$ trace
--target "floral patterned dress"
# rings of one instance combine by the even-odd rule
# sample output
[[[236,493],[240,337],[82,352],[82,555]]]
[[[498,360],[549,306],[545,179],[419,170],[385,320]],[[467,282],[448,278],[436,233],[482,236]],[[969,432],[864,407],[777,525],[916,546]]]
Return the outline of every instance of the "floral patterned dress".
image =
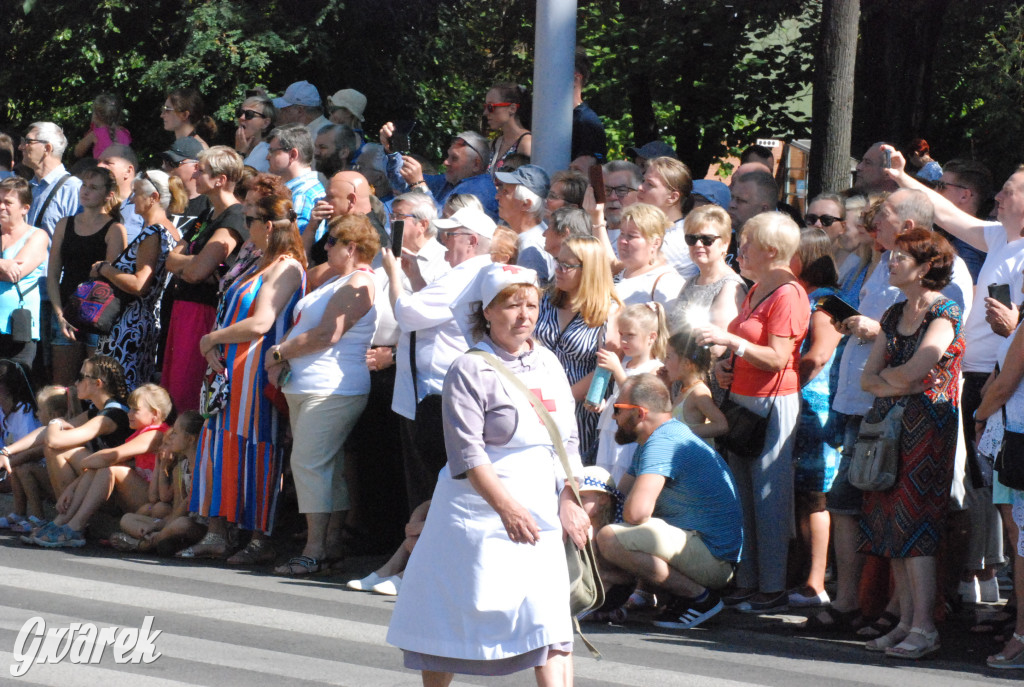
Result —
[[[906,363],[916,351],[921,333],[936,318],[948,319],[954,327],[954,338],[937,365],[938,381],[934,387],[921,393],[900,397],[877,398],[864,420],[877,423],[895,403],[905,403],[896,484],[886,492],[864,492],[861,525],[863,540],[859,551],[892,558],[936,555],[948,506],[953,473],[958,430],[959,382],[962,356],[965,348],[960,308],[953,300],[940,296],[926,314],[918,331],[908,336],[898,333],[897,328],[905,303],[897,303],[887,310],[881,321],[882,333],[886,338],[885,365],[890,368]]]
[[[160,330],[160,306],[166,280],[165,260],[173,245],[173,240],[167,229],[158,223],[144,228],[127,249],[112,266],[122,272],[131,273],[136,272],[138,251],[144,240],[155,234],[160,236],[160,251],[149,291],[141,297],[132,299],[126,306],[109,334],[101,337],[98,346],[98,352],[113,357],[123,365],[127,385],[130,390],[155,379],[157,350]]]

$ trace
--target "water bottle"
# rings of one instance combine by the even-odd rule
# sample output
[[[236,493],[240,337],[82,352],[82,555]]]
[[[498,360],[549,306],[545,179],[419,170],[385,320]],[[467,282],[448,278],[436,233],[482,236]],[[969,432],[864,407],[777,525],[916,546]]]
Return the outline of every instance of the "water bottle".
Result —
[[[584,404],[588,409],[595,410],[599,407],[605,396],[612,374],[610,370],[598,366],[595,370],[592,381],[587,393]]]

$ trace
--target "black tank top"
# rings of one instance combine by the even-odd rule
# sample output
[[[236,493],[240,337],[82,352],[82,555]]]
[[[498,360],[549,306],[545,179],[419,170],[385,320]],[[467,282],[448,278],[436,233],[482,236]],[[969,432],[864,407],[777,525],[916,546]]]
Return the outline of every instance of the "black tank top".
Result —
[[[66,305],[71,294],[73,294],[79,284],[90,280],[90,271],[93,264],[106,259],[106,233],[115,222],[112,218],[97,233],[87,236],[80,236],[74,231],[75,216],[68,216],[60,251],[62,266],[62,273],[59,290],[62,304]]]

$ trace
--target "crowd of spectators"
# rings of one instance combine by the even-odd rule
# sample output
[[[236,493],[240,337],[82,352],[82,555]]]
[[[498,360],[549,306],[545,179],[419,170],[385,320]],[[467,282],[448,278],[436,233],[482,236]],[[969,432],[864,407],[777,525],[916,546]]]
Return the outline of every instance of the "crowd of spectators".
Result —
[[[41,547],[83,546],[96,513],[113,508],[123,514],[118,533],[103,535],[115,548],[273,568],[275,574],[298,578],[332,570],[360,546],[397,551],[386,565],[347,587],[399,596],[389,637],[428,684],[447,684],[454,672],[498,674],[534,667],[539,682],[571,680],[572,631],[562,541],[595,541],[608,601],[583,619],[621,621],[653,611],[656,627],[690,630],[729,608],[753,615],[808,608],[804,632],[847,632],[891,658],[917,659],[940,650],[940,622],[953,604],[1000,602],[997,572],[1012,558],[1015,595],[988,623],[1002,641],[989,666],[1024,667],[1024,617],[1015,612],[1024,589],[1024,492],[1006,487],[992,467],[1006,433],[1022,431],[1020,306],[1024,296],[1024,167],[1004,183],[989,219],[991,176],[977,161],[935,162],[920,138],[906,150],[878,142],[862,156],[852,188],[829,190],[798,209],[781,202],[773,151],[752,145],[729,181],[698,179],[662,140],[632,148],[630,160],[609,160],[600,120],[580,98],[588,67],[576,68],[572,168],[549,171],[531,163],[530,93],[517,83],[495,83],[482,100],[484,132],[454,131],[441,174],[413,151],[408,125],[384,122],[377,143],[363,129],[367,98],[350,88],[323,100],[310,82],[295,82],[278,98],[251,91],[240,103],[230,146],[193,88],[169,92],[160,117],[169,137],[159,165],[140,165],[114,96],[98,97],[72,173],[62,163],[69,140],[53,121],[29,124],[0,186],[0,468],[9,472],[16,505],[0,526]],[[898,464],[892,488],[864,492],[849,481],[859,427],[896,416]],[[297,525],[301,551],[274,531],[285,520]],[[888,604],[861,603],[864,581],[872,581]],[[737,436],[754,419],[764,435]]]

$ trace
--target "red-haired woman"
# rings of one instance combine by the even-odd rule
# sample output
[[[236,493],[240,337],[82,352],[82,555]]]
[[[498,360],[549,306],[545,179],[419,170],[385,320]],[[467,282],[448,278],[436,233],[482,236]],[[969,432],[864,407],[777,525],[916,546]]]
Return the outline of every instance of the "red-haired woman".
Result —
[[[305,254],[290,200],[272,195],[260,199],[246,217],[252,242],[262,251],[262,257],[250,270],[234,281],[224,294],[217,328],[200,339],[199,347],[213,371],[224,374],[229,391],[221,408],[206,421],[201,436],[193,482],[191,511],[210,518],[209,531],[202,541],[178,554],[183,557],[219,557],[227,554],[226,522],[254,532],[250,543],[227,562],[240,565],[270,562],[274,556],[268,537],[272,529],[284,455],[278,438],[282,429],[279,412],[263,392],[269,380],[262,363],[266,352],[292,325],[292,310],[305,289]]]

